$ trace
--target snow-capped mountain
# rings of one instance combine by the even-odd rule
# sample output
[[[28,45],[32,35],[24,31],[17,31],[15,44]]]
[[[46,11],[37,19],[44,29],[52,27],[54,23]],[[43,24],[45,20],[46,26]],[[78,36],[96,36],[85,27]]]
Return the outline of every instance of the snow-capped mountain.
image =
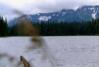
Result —
[[[50,21],[48,20],[53,21],[61,21],[68,22],[72,22],[77,21],[75,22],[86,21],[90,21],[90,20],[99,18],[99,5],[95,5],[97,6],[84,6],[80,7],[76,10],[70,9],[64,9],[56,12],[46,13],[41,13],[33,15],[23,16],[20,17],[15,19],[11,20],[9,24],[11,26],[15,24],[16,24],[17,20],[22,18],[25,17],[29,17],[27,18],[34,22],[45,21]]]

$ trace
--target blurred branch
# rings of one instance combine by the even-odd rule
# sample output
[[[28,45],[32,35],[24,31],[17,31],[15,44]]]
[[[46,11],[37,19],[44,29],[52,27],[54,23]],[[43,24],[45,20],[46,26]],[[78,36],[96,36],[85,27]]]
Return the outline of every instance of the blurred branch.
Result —
[[[31,67],[30,63],[22,56],[20,56],[20,60],[21,62],[24,66],[25,67]]]

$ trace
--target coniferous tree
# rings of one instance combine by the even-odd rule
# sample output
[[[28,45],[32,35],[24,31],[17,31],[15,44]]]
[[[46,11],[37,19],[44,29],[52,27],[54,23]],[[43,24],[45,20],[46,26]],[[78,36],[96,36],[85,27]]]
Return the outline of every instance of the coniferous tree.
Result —
[[[4,17],[0,17],[0,36],[7,36],[8,34],[8,28],[7,21],[2,18]]]

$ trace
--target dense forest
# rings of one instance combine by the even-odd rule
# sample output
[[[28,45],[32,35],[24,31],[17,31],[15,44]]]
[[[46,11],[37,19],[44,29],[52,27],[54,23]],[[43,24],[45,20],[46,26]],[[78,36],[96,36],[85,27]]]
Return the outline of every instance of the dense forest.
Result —
[[[70,35],[99,35],[99,20],[97,19],[98,20],[94,20],[86,22],[56,22],[58,21],[54,22],[49,22],[51,21],[45,22],[43,22],[36,24],[40,26],[37,27],[40,27],[40,34],[43,36],[50,36],[51,35],[55,36],[59,36],[63,35],[61,36]]]
[[[75,35],[99,35],[99,19],[94,20],[92,19],[91,21],[83,22],[85,21],[77,22],[62,22],[52,21],[42,22],[44,21],[40,22],[32,22],[33,25],[39,29],[41,37],[42,36],[60,36]],[[16,30],[16,25],[15,25],[12,27],[8,27],[7,20],[4,20],[3,17],[0,17],[0,36],[24,36],[22,34],[18,34]],[[26,34],[25,36],[27,36]]]

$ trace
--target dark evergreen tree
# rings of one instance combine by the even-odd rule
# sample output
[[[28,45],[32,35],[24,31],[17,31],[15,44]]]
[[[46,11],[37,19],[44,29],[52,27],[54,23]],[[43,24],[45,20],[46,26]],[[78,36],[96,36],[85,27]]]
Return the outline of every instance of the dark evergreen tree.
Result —
[[[0,36],[8,36],[8,28],[7,21],[2,18],[4,17],[0,17]]]

